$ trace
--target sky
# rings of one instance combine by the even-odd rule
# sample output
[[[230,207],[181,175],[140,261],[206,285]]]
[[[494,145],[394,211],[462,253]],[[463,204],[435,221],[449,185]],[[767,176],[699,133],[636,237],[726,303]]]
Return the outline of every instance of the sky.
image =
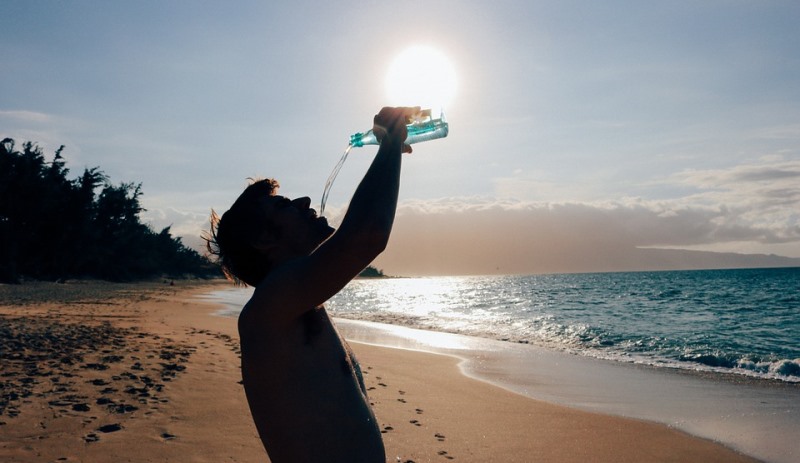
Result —
[[[444,108],[451,129],[448,138],[419,144],[404,160],[399,210],[391,243],[376,263],[390,273],[414,274],[573,271],[597,269],[647,247],[800,256],[800,1],[505,1],[239,1],[235,2],[161,1],[116,2],[4,0],[0,45],[0,138],[36,142],[50,159],[59,145],[74,177],[97,166],[115,183],[142,183],[143,220],[158,230],[167,226],[188,245],[198,246],[211,209],[224,212],[253,177],[276,177],[285,196],[308,196],[318,205],[325,181],[346,147],[350,134],[370,128],[373,115],[389,101],[385,80],[395,58],[412,45],[436,48],[451,64],[457,80],[453,97]],[[375,147],[354,148],[333,187],[325,213],[335,225],[376,151]]]

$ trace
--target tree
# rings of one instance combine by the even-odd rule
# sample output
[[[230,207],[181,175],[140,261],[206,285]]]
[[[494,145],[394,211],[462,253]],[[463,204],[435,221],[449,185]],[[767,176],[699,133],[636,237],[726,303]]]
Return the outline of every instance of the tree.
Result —
[[[366,278],[381,278],[385,277],[384,273],[379,269],[372,266],[369,266],[363,270],[359,275],[359,277]]]
[[[17,281],[22,277],[41,279],[88,277],[115,280],[132,280],[166,275],[172,277],[190,274],[201,276],[218,276],[220,271],[203,256],[182,244],[180,238],[172,238],[168,226],[158,234],[140,221],[142,184],[125,183],[114,186],[98,167],[86,169],[80,177],[70,181],[62,154],[64,145],[57,150],[51,162],[46,162],[40,148],[29,141],[24,143],[20,152],[12,139],[6,138],[0,144],[0,281]]]

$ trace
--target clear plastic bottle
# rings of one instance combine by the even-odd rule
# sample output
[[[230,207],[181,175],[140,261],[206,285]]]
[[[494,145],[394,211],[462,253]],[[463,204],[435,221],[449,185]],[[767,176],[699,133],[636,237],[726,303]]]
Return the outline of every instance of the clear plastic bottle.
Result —
[[[431,110],[427,109],[420,112],[419,116],[411,123],[407,125],[408,136],[405,141],[406,144],[412,144],[446,137],[449,132],[449,126],[442,111],[438,119],[431,119]],[[351,135],[350,140],[350,145],[354,147],[362,147],[365,145],[378,145],[380,144],[372,130],[365,132],[361,132]]]
[[[445,119],[443,110],[438,119],[431,119],[431,109],[427,109],[421,111],[407,127],[408,134],[405,143],[412,144],[446,137],[449,132],[449,125]],[[362,147],[365,145],[378,145],[380,144],[372,130],[365,132],[361,132],[351,135],[350,142],[338,163],[334,168],[326,182],[323,192],[319,210],[320,217],[324,214],[325,207],[330,190],[352,147]]]

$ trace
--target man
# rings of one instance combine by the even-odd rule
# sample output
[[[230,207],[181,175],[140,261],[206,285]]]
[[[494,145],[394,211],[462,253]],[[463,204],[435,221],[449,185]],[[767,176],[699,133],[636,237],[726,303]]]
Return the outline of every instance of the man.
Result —
[[[405,143],[407,122],[420,108],[383,108],[374,119],[374,131],[381,142],[377,155],[358,187],[339,229],[335,231],[309,207],[310,199],[306,197],[290,200],[274,193],[278,186],[274,180],[263,180],[250,185],[212,229],[210,244],[216,245],[218,257],[226,272],[256,289],[239,316],[243,382],[253,419],[272,462],[385,462],[385,453],[378,424],[370,407],[360,368],[346,342],[340,337],[322,304],[339,291],[385,249],[391,231],[397,204],[402,153],[412,151]]]

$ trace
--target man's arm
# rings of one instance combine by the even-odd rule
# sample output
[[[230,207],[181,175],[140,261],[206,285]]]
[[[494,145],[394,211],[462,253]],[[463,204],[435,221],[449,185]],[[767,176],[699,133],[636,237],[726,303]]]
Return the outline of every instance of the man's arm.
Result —
[[[409,117],[418,112],[420,108],[385,108],[375,117],[373,130],[381,141],[379,150],[370,167],[355,192],[339,230],[318,250],[324,252],[329,245],[340,246],[353,256],[360,258],[359,267],[351,277],[355,276],[386,248],[395,216],[399,190],[402,152],[411,152],[410,146],[404,144],[407,134],[406,124]]]
[[[340,227],[328,240],[308,256],[293,259],[274,269],[256,290],[253,303],[260,300],[281,313],[271,313],[270,317],[294,319],[304,312],[323,303],[335,294],[357,275],[385,249],[392,229],[398,199],[402,153],[412,151],[405,143],[407,119],[417,112],[420,108],[383,108],[374,120],[374,130],[381,141],[381,145],[370,167],[356,190]]]

